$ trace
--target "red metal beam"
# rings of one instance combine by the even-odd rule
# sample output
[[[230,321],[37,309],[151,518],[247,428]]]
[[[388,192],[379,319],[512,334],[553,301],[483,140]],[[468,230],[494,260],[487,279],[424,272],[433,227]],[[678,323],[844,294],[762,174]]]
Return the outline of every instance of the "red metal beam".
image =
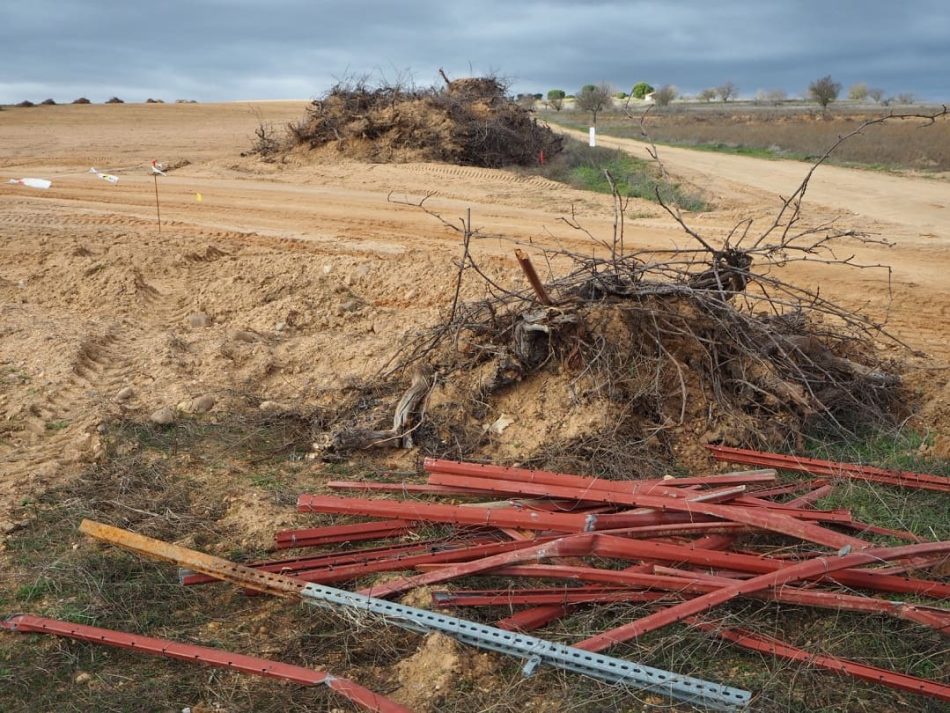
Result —
[[[451,475],[436,473],[431,479],[438,484],[460,485],[493,489],[497,492],[581,499],[623,505],[652,508],[662,512],[668,510],[703,515],[733,522],[738,522],[811,542],[837,548],[848,546],[863,548],[871,546],[868,542],[838,533],[807,522],[802,522],[793,517],[761,508],[748,508],[700,502],[685,499],[635,493],[626,493],[577,487]]]
[[[286,574],[305,571],[336,570],[349,565],[370,565],[374,563],[391,565],[393,569],[401,568],[405,559],[412,556],[436,554],[445,554],[450,558],[442,561],[452,561],[453,555],[464,561],[470,548],[477,546],[498,543],[499,539],[492,537],[483,537],[462,541],[432,540],[386,547],[370,548],[337,554],[330,553],[318,556],[265,561],[245,565],[259,570]],[[180,578],[182,584],[186,586],[205,584],[220,581],[207,575],[183,572]],[[477,553],[471,556],[482,556]]]
[[[635,540],[617,537],[604,533],[598,535],[594,545],[594,552],[603,556],[627,559],[640,559],[699,565],[707,567],[728,569],[758,574],[774,572],[789,566],[788,562],[747,554],[704,549],[695,546]],[[822,579],[852,587],[865,588],[879,591],[920,595],[938,598],[950,598],[950,586],[940,582],[876,574],[873,570],[839,571]]]
[[[707,594],[735,584],[734,580],[708,574],[657,567],[652,573],[634,568],[620,571],[583,567],[569,567],[554,565],[513,565],[496,570],[492,573],[497,575],[563,579],[594,582],[614,586],[613,591],[601,588],[602,594],[567,594],[565,603],[556,598],[564,593],[581,592],[594,588],[577,588],[552,590],[550,597],[528,594],[523,603],[549,604],[606,601],[644,601],[635,595],[627,599],[622,591],[635,593],[636,589],[625,589],[618,591],[616,587],[647,588],[671,593],[662,596],[696,594]],[[945,635],[950,631],[950,612],[939,609],[829,591],[788,586],[742,595],[743,597],[794,605],[836,610],[881,614],[908,621],[933,629]],[[495,594],[502,605],[507,595],[512,594],[517,603],[520,590],[498,590]],[[467,602],[461,592],[463,605],[474,605]],[[485,591],[479,596],[488,597],[490,593]],[[454,604],[450,598],[447,603]]]
[[[717,459],[730,462],[756,465],[792,471],[804,472],[820,475],[851,478],[885,483],[907,487],[932,490],[940,492],[950,492],[950,478],[906,471],[890,470],[869,466],[831,461],[713,445],[707,445]]]
[[[460,548],[448,551],[409,555],[383,560],[377,560],[336,567],[324,567],[294,572],[292,576],[300,581],[326,584],[351,580],[373,573],[409,570],[421,564],[434,564],[449,565],[470,560],[476,560],[495,555],[525,548],[525,541],[506,541]],[[553,538],[547,537],[531,541],[537,543],[549,543]]]
[[[255,657],[189,644],[28,615],[15,615],[0,623],[0,627],[14,632],[51,634],[92,643],[133,650],[142,653],[232,670],[247,674],[291,681],[306,686],[325,685],[364,709],[378,713],[410,713],[409,709],[346,679],[339,678],[325,672]]]
[[[467,488],[454,488],[429,484],[409,483],[390,483],[374,481],[330,481],[325,484],[328,488],[335,490],[347,490],[370,491],[392,492],[410,494],[454,495],[473,495],[478,496],[487,494],[485,492]]]
[[[776,476],[775,470],[770,468],[748,471],[668,479],[654,479],[609,481],[570,474],[475,463],[470,463],[430,458],[425,458],[424,467],[425,472],[464,475],[485,478],[497,478],[579,486],[583,487],[585,482],[598,481],[616,486],[618,492],[630,492],[649,486],[660,486],[664,489],[672,489],[688,485],[713,485],[717,486],[774,481]]]
[[[377,539],[382,539],[410,532],[413,523],[400,519],[343,525],[279,531],[275,533],[276,549],[281,549]]]
[[[699,548],[694,546],[650,541],[635,541],[598,533],[592,551],[602,556],[622,559],[686,563],[706,567],[744,572],[755,575],[779,571],[792,565],[787,561],[771,559],[753,555]],[[874,570],[859,570],[855,569],[815,575],[815,579],[833,584],[876,591],[918,595],[939,599],[950,597],[950,586],[941,582],[889,575],[879,574]],[[587,574],[595,573],[597,578],[590,580],[607,584],[641,586],[655,586],[647,580],[610,580],[611,570],[587,568],[582,571]],[[581,571],[583,568],[560,568],[560,576],[567,576],[568,570]],[[505,568],[500,574],[511,574],[511,568]],[[558,572],[557,568],[546,568],[549,572]],[[425,564],[420,569],[427,571]]]
[[[844,594],[838,592],[786,586],[780,588],[751,595],[756,598],[790,604],[845,611],[884,614],[918,624],[935,630],[945,635],[950,633],[950,612],[940,609],[869,597]],[[679,570],[675,568],[656,566],[655,573],[661,575],[666,574],[683,577],[691,581],[698,578],[718,586],[726,586],[732,583],[730,579],[710,574]]]
[[[894,559],[904,559],[920,555],[950,551],[950,542],[938,542],[875,549],[843,555],[820,557],[785,567],[777,571],[725,586],[716,591],[708,593],[587,639],[576,646],[591,651],[601,651],[613,645],[680,621],[738,597],[840,570],[872,563]]]
[[[742,647],[815,666],[901,690],[929,696],[944,701],[950,701],[950,686],[927,680],[831,656],[811,653],[797,648],[772,637],[768,637],[738,628],[722,628],[698,622],[691,622],[692,626],[734,643]]]
[[[768,498],[791,493],[820,488],[828,484],[828,481],[824,479],[816,479],[811,481],[796,482],[764,489],[756,490],[749,493],[751,495],[762,498]]]
[[[503,607],[523,605],[558,605],[605,602],[651,602],[660,599],[669,599],[670,595],[658,592],[612,587],[565,587],[548,589],[469,590],[432,592],[433,601],[437,606],[464,607]]]
[[[594,535],[585,534],[561,538],[526,547],[521,542],[509,543],[517,545],[519,549],[511,548],[507,551],[462,563],[452,565],[411,577],[400,578],[359,590],[360,594],[381,598],[420,587],[486,571],[514,563],[520,563],[528,561],[538,561],[555,557],[586,555],[590,553]]]
[[[828,484],[824,484],[809,492],[783,503],[787,507],[799,507],[810,506],[815,502],[829,495],[834,490],[834,486]],[[824,482],[815,480],[814,482]]]
[[[593,529],[597,515],[592,515],[525,511],[512,508],[484,508],[404,501],[338,498],[333,496],[301,495],[298,499],[298,511],[305,512],[359,514],[382,517],[400,516],[417,521],[443,522],[456,524],[522,528],[532,530],[547,530],[569,533],[587,532]]]

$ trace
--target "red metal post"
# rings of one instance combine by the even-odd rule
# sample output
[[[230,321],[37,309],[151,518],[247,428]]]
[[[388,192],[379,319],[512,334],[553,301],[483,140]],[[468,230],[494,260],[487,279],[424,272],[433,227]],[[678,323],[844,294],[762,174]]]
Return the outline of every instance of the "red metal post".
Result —
[[[501,567],[509,564],[530,561],[539,561],[553,557],[586,555],[590,553],[594,535],[576,535],[526,547],[520,542],[512,543],[520,548],[467,562],[452,565],[411,577],[392,580],[360,590],[360,594],[380,598],[407,591],[411,589],[436,583]]]
[[[282,549],[376,539],[382,539],[405,533],[411,530],[412,523],[400,519],[334,526],[279,531],[275,533],[276,549]]]
[[[448,474],[468,476],[478,478],[540,483],[623,492],[654,491],[658,494],[668,491],[667,495],[675,497],[676,489],[691,485],[720,486],[774,481],[776,476],[775,469],[764,469],[715,475],[677,478],[613,481],[555,472],[426,458],[424,462],[424,470],[431,474]]]
[[[402,516],[406,519],[459,524],[522,528],[533,530],[549,530],[568,533],[586,532],[593,529],[597,515],[580,515],[519,510],[512,508],[486,508],[403,501],[337,498],[333,496],[301,495],[298,499],[298,510],[302,512],[313,512],[359,514],[382,517]]]
[[[143,653],[234,670],[242,673],[285,680],[308,686],[324,684],[364,709],[378,713],[410,713],[409,709],[350,681],[333,676],[328,673],[265,659],[194,645],[29,615],[16,615],[0,623],[0,627],[19,633],[45,633],[93,643],[128,649]]]
[[[746,648],[819,667],[839,673],[852,676],[893,688],[928,696],[945,701],[950,701],[950,686],[912,676],[826,655],[815,654],[799,649],[779,640],[737,628],[718,628],[712,625],[695,622],[689,622],[695,627]]]
[[[822,557],[795,564],[774,572],[758,576],[746,581],[738,582],[655,613],[585,640],[576,647],[591,651],[600,651],[613,645],[680,621],[742,595],[756,592],[839,570],[892,559],[900,559],[940,552],[950,551],[950,542],[938,542],[877,549],[843,555]]]
[[[846,546],[862,548],[871,546],[868,542],[832,531],[765,508],[750,508],[699,502],[682,498],[665,497],[638,493],[633,494],[527,482],[439,474],[432,475],[432,481],[442,484],[472,487],[491,488],[498,492],[570,498],[652,508],[662,512],[669,510],[709,516],[728,521],[741,523],[835,548]]]
[[[861,465],[836,462],[831,461],[713,445],[708,445],[714,456],[720,460],[828,476],[846,477],[907,487],[932,490],[940,492],[950,492],[950,478],[933,475],[885,469]]]

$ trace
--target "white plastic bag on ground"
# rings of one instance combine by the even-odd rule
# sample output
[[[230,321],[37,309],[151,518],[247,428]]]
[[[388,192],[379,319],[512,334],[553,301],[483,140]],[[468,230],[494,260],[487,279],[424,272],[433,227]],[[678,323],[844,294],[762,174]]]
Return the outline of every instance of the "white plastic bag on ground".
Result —
[[[49,189],[52,184],[51,180],[38,178],[23,178],[19,179],[10,179],[8,183],[17,184],[39,189]]]

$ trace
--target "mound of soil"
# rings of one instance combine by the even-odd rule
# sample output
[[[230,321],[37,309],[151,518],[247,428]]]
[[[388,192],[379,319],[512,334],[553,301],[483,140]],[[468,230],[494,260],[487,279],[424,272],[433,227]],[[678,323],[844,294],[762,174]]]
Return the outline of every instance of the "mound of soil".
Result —
[[[347,157],[380,162],[432,161],[493,168],[537,163],[542,155],[553,156],[561,150],[562,139],[537,121],[530,112],[507,97],[507,87],[494,77],[451,80],[444,88],[407,89],[397,86],[370,87],[362,83],[336,85],[322,98],[314,100],[303,120],[291,127],[290,147],[303,145],[313,149],[330,146]]]

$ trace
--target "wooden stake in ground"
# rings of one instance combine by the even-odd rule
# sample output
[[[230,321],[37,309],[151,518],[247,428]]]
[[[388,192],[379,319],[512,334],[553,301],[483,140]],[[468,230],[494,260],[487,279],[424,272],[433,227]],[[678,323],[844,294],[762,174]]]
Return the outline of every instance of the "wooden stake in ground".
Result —
[[[161,235],[161,227],[160,208],[158,187],[157,178],[160,176],[166,176],[166,174],[157,167],[155,160],[152,160],[151,165],[154,182],[155,191],[156,213],[157,215],[158,231]]]

